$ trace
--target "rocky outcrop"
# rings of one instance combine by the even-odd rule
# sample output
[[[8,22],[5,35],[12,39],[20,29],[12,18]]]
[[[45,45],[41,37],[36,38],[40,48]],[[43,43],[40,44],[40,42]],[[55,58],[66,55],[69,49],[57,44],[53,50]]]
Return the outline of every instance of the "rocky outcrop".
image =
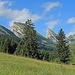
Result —
[[[24,24],[20,23],[14,22],[10,29],[17,37],[22,38],[23,36],[23,32]]]
[[[56,43],[57,39],[56,38],[56,34],[50,29],[47,30],[46,38],[51,40],[52,41],[54,42],[52,43]]]

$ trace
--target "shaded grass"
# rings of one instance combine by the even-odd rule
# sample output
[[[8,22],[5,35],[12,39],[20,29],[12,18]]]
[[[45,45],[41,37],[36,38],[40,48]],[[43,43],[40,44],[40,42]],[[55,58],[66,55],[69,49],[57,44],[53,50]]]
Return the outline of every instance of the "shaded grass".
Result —
[[[0,53],[0,75],[75,75],[75,66],[69,65],[64,65],[53,63],[45,62],[41,61],[28,58],[14,56],[6,54]]]

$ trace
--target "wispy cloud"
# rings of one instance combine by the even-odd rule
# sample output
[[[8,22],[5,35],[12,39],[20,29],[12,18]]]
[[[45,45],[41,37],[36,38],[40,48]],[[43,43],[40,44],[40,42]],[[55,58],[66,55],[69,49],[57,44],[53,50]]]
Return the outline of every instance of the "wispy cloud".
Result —
[[[6,6],[11,6],[12,5],[12,1],[2,1],[0,0],[0,9]]]
[[[12,5],[12,3],[7,1],[0,1],[0,16],[5,16],[7,18],[11,19],[10,25],[13,24],[11,23],[15,21],[24,22],[28,19],[33,19],[31,20],[35,21],[41,18],[42,17],[37,14],[33,14],[29,11],[30,10],[25,8],[21,10],[13,10],[10,8],[6,7],[6,5]]]
[[[75,24],[75,17],[72,17],[68,19],[67,22],[69,24],[70,24],[74,25],[73,26],[71,31],[66,35],[67,37],[71,35],[75,34],[75,25],[72,24],[74,24]]]
[[[52,8],[61,6],[61,3],[59,2],[47,2],[43,4],[42,7],[43,7],[45,12],[47,12],[51,10]]]
[[[75,23],[75,17],[71,17],[73,18],[69,18],[67,21],[68,24]]]
[[[70,32],[66,35],[67,37],[71,35],[75,34],[75,24],[72,28],[71,32]]]
[[[58,25],[60,21],[58,20],[54,20],[52,21],[46,23],[46,24],[48,28],[52,29],[57,25]]]

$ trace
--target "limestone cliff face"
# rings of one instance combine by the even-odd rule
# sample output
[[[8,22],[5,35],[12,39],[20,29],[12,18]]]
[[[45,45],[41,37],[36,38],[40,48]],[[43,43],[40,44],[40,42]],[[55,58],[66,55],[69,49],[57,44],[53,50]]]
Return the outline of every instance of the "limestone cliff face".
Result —
[[[17,37],[22,38],[23,36],[23,32],[24,24],[20,23],[14,22],[10,29]]]
[[[56,34],[50,29],[47,30],[46,38],[49,39],[55,43],[56,43],[57,39],[56,38]]]

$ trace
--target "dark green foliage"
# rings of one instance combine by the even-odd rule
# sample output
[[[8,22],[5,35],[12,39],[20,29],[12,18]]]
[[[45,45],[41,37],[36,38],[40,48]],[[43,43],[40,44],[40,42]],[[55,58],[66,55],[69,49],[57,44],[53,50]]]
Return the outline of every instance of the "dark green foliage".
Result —
[[[11,37],[6,35],[0,35],[0,52],[2,52],[12,54],[15,52],[17,46],[17,42],[18,42],[15,37]]]
[[[37,57],[37,59],[50,62],[50,61],[54,62],[58,62],[56,61],[57,57],[57,54],[55,50],[54,51],[50,51],[49,49],[49,51],[43,50],[38,50]]]
[[[37,57],[37,59],[42,60],[43,60],[44,55],[44,51],[42,50],[38,50]]]
[[[44,51],[44,55],[43,60],[49,61],[49,54],[47,51],[45,53]]]
[[[34,26],[32,22],[30,21],[32,20],[29,20],[25,22],[24,28],[23,32],[24,36],[19,44],[15,53],[17,55],[19,55],[29,57],[35,58],[36,56],[37,49],[38,45],[38,41],[36,37],[36,31],[35,31],[33,26]]]
[[[6,38],[4,43],[3,52],[5,53],[9,53],[10,52],[10,48],[11,40],[8,38]]]
[[[64,33],[62,29],[59,31],[59,33],[57,37],[58,41],[56,47],[57,47],[57,51],[60,62],[63,63],[68,64],[70,60],[70,54],[69,45],[68,41],[67,41]]]

